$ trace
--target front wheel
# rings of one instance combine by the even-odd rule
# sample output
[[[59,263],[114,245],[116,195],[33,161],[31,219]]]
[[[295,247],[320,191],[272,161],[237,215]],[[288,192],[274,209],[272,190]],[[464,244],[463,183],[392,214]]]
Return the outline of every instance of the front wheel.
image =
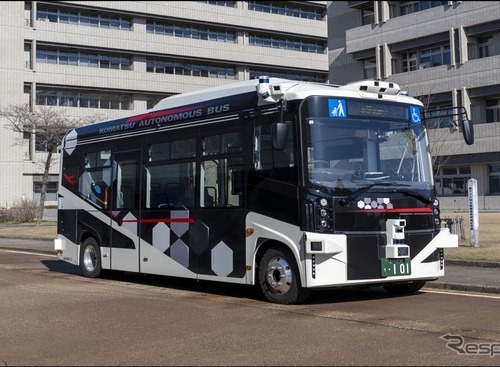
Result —
[[[310,294],[310,290],[303,288],[300,283],[300,278],[297,265],[293,256],[287,248],[279,247],[268,249],[264,254],[260,260],[258,273],[260,288],[265,298],[272,303],[285,304],[294,304],[302,302],[306,300]]]
[[[98,278],[101,274],[101,265],[100,250],[96,239],[92,237],[88,237],[88,238],[84,240],[81,246],[80,257],[80,268],[82,273],[85,277],[94,278]]]
[[[426,283],[426,281],[412,281],[414,282],[391,285],[384,286],[383,288],[389,292],[393,294],[411,294],[416,292],[420,290]]]

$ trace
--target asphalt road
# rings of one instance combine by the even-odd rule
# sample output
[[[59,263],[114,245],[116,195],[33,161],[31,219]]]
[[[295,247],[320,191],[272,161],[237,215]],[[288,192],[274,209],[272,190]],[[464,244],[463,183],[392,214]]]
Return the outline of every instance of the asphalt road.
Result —
[[[446,267],[445,270],[445,276],[435,281],[427,283],[426,287],[442,289],[500,294],[500,263],[496,262],[466,261],[453,261],[445,260]],[[41,240],[10,238],[0,238],[0,248],[24,250],[53,254],[55,253],[53,240]]]
[[[340,290],[315,293],[306,304],[290,306],[275,305],[264,301],[252,287],[119,273],[110,278],[91,279],[80,276],[78,268],[59,260],[50,254],[37,254],[0,249],[0,360],[5,365],[284,365],[500,365],[500,319],[498,315],[500,296],[435,290],[427,290],[411,296],[392,296],[378,288],[370,290]]]

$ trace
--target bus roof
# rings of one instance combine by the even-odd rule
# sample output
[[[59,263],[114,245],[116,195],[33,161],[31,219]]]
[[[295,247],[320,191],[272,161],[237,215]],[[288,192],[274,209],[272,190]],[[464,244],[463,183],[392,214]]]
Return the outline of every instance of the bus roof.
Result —
[[[98,140],[118,135],[126,136],[140,132],[196,119],[209,119],[221,114],[230,114],[238,111],[267,106],[273,107],[281,100],[287,101],[303,99],[312,95],[336,96],[341,97],[380,99],[403,102],[421,105],[419,101],[400,93],[399,85],[393,83],[369,80],[352,83],[341,86],[337,85],[306,82],[264,76],[257,79],[243,81],[176,95],[165,98],[151,109],[119,118],[107,120],[76,128],[68,133],[65,138],[65,148],[70,141],[74,140],[71,144],[76,145],[76,139],[81,142]]]

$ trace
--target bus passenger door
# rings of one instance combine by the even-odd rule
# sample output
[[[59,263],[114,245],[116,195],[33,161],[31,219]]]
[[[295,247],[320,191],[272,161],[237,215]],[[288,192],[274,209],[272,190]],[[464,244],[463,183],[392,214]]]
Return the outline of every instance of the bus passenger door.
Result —
[[[141,150],[133,150],[135,151],[118,152],[113,155],[113,170],[111,228],[110,239],[111,237],[110,260],[111,269],[135,272],[139,271],[140,225],[141,213],[140,209],[141,194]]]
[[[191,231],[191,246],[197,256],[197,271],[199,279],[229,278],[234,282],[244,283],[246,279],[245,219],[247,213],[243,206],[243,201],[241,185],[243,180],[244,167],[240,158],[226,158],[225,157],[204,160],[201,164],[200,171],[199,209],[197,215],[196,222]]]

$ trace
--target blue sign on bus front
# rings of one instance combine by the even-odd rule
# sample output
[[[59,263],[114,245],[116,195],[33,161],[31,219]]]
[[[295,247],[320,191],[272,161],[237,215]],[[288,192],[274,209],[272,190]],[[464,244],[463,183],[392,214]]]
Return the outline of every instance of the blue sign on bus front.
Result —
[[[347,113],[346,102],[344,99],[328,99],[329,117],[336,118],[345,118],[347,117]]]
[[[409,107],[410,111],[411,120],[413,124],[421,124],[420,109],[418,106],[411,106]]]

